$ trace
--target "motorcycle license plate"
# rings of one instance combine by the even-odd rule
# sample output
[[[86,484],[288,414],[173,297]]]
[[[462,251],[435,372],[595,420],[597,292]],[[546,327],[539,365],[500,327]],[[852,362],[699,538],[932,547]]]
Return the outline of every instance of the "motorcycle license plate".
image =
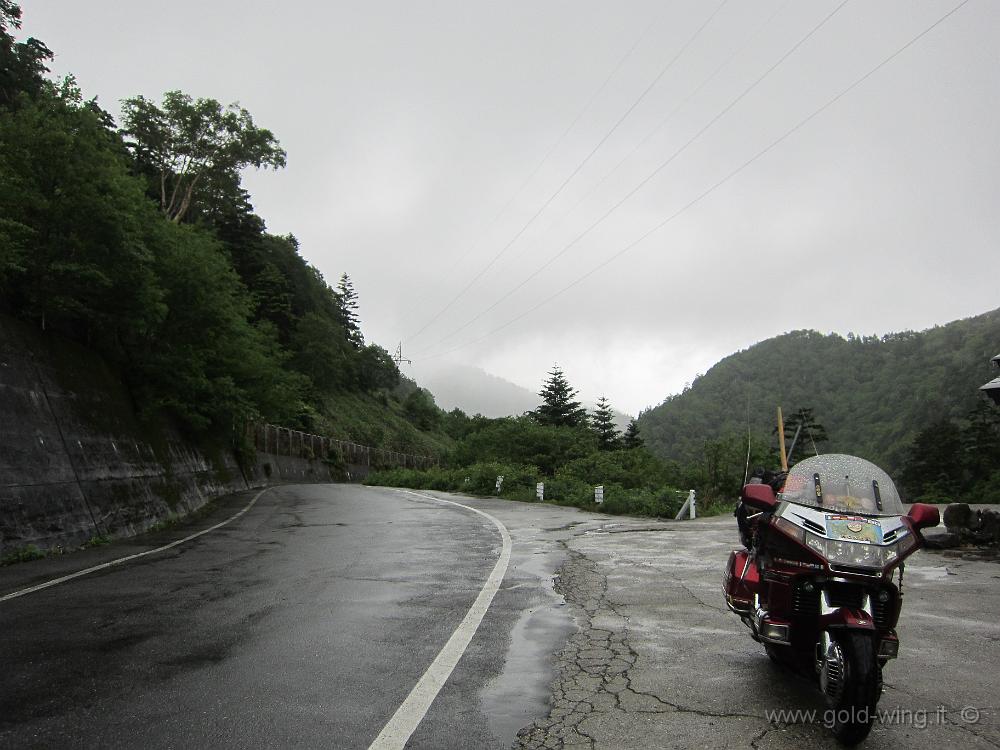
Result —
[[[830,539],[877,544],[882,544],[882,529],[880,523],[875,519],[860,517],[837,515],[828,515],[826,519],[827,534]]]

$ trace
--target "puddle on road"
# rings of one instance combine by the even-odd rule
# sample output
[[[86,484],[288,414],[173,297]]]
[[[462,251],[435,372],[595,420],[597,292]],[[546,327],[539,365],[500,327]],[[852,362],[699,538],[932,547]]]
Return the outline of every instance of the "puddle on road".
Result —
[[[507,590],[530,588],[535,590],[530,606],[522,611],[511,631],[503,668],[500,674],[487,684],[481,694],[483,714],[488,717],[491,733],[510,746],[519,730],[548,713],[551,683],[555,677],[555,660],[576,628],[570,608],[566,607],[564,598],[553,590],[553,577],[565,558],[565,554],[543,542],[548,549],[541,551],[537,547],[517,556],[515,566],[520,580],[514,580]]]
[[[554,659],[575,629],[570,609],[552,601],[523,614],[511,632],[511,639],[503,672],[488,685],[482,696],[484,712],[489,718],[491,733],[511,743],[518,730],[530,724],[534,719],[547,715],[551,683],[555,676]]]

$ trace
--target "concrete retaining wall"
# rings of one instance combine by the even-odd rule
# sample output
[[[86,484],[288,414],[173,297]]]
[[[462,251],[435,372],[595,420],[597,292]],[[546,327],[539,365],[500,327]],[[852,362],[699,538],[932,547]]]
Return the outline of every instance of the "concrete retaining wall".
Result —
[[[330,480],[325,464],[305,459],[261,454],[256,466],[245,476],[231,451],[219,447],[191,445],[167,424],[154,428],[139,424],[129,394],[115,373],[96,354],[61,338],[45,334],[22,323],[0,316],[0,556],[32,544],[41,548],[77,546],[96,536],[127,536],[142,532],[169,515],[189,513],[220,495],[270,483]]]

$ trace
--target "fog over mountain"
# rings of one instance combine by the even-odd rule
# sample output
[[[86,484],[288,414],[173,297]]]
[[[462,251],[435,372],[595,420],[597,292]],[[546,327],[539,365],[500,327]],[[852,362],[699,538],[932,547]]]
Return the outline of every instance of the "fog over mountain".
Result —
[[[537,393],[476,367],[461,365],[434,365],[430,363],[422,363],[418,366],[404,366],[404,373],[415,380],[434,395],[436,404],[446,410],[458,408],[470,415],[478,413],[488,417],[519,415],[535,408],[541,403]],[[616,410],[615,414],[617,427],[624,429],[632,417]],[[581,401],[588,411],[593,411],[595,404]]]

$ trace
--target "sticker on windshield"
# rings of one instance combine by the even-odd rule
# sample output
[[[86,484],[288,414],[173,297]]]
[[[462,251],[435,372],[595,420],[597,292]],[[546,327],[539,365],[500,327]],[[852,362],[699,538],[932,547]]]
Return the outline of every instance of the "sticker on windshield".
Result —
[[[875,544],[882,544],[882,529],[880,524],[877,520],[863,517],[836,515],[828,515],[826,521],[828,537],[832,539]]]

